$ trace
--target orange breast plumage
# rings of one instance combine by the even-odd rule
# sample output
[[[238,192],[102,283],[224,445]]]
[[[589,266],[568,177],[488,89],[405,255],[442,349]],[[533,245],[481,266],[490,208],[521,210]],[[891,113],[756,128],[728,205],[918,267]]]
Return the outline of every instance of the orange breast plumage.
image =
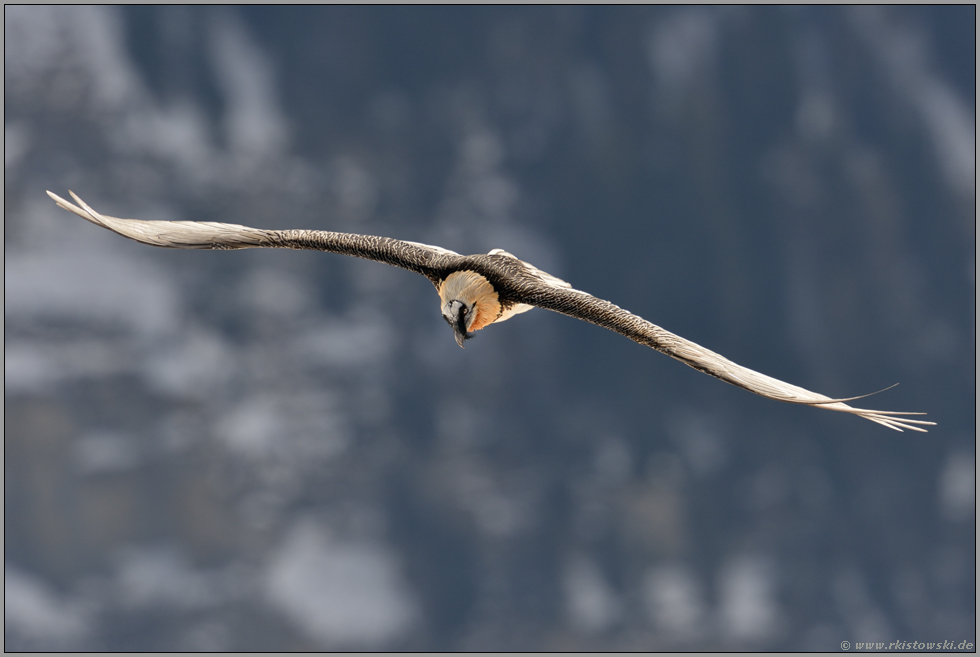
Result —
[[[447,277],[441,287],[439,293],[443,304],[451,300],[456,299],[472,304],[476,311],[476,316],[468,330],[477,331],[497,320],[501,314],[501,306],[499,302],[497,293],[487,279],[478,273],[471,271],[458,271]]]

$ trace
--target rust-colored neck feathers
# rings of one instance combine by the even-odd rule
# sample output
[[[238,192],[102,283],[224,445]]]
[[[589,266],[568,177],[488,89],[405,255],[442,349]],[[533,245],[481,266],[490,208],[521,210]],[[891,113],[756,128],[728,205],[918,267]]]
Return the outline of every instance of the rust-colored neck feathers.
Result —
[[[440,288],[439,294],[443,304],[455,299],[472,304],[476,311],[476,317],[468,329],[470,331],[476,331],[496,321],[501,314],[501,306],[499,302],[497,293],[487,279],[478,273],[471,271],[458,271],[447,277]]]

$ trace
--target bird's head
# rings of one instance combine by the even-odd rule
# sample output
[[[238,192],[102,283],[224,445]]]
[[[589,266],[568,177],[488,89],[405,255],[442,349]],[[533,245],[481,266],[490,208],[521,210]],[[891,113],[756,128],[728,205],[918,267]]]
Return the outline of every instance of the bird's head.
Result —
[[[439,290],[442,305],[441,310],[444,318],[454,330],[456,342],[463,348],[465,340],[473,337],[474,332],[495,321],[501,315],[501,307],[495,290],[485,277],[473,271],[458,271],[448,276],[443,282]]]
[[[454,330],[456,342],[463,348],[465,340],[474,336],[470,329],[475,320],[477,313],[473,304],[461,299],[451,299],[442,305],[442,313],[444,318]]]

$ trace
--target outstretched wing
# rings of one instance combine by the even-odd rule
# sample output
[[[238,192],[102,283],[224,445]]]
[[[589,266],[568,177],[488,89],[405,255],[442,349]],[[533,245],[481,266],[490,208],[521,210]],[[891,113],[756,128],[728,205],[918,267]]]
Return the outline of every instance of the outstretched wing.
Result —
[[[89,221],[126,237],[145,244],[168,248],[199,249],[288,248],[326,251],[378,261],[422,274],[437,284],[443,272],[461,258],[460,254],[438,247],[383,237],[314,230],[266,230],[226,223],[183,221],[148,221],[110,217],[98,213],[73,193],[69,192],[78,204],[73,204],[48,191],[48,195],[61,207]]]
[[[523,302],[593,323],[621,334],[641,344],[651,347],[700,371],[761,396],[776,400],[854,414],[896,430],[927,431],[919,425],[934,425],[934,422],[905,418],[925,413],[878,411],[851,407],[844,402],[861,398],[833,399],[787,383],[737,364],[712,351],[663,329],[611,303],[578,290],[549,285],[534,285],[525,289]]]

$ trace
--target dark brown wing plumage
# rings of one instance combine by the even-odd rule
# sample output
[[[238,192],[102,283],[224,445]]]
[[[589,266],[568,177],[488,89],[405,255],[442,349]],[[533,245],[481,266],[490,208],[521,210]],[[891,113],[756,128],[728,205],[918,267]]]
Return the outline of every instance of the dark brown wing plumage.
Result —
[[[111,217],[98,213],[70,191],[78,206],[48,191],[48,195],[61,207],[97,225],[144,244],[168,248],[191,249],[212,249],[279,248],[319,250],[374,260],[419,273],[437,285],[463,258],[457,253],[438,247],[383,237],[314,230],[267,230],[226,223],[187,221],[149,221]]]
[[[859,398],[834,399],[753,371],[659,327],[609,302],[572,288],[566,283],[505,252],[495,250],[485,255],[463,256],[443,248],[383,237],[310,230],[265,230],[215,222],[145,221],[108,217],[93,210],[72,192],[77,206],[48,191],[59,206],[93,223],[145,244],[170,248],[199,249],[285,248],[320,250],[374,260],[422,274],[438,286],[453,271],[471,270],[483,275],[492,285],[505,309],[533,306],[557,312],[604,327],[659,351],[700,371],[761,396],[776,400],[854,414],[896,430],[926,431],[922,427],[936,423],[905,417],[922,413],[879,411],[851,407],[844,402]]]
[[[611,303],[577,290],[538,285],[535,290],[527,290],[524,295],[524,303],[554,311],[607,328],[680,361],[697,370],[769,399],[854,414],[896,430],[927,431],[920,426],[936,423],[905,417],[925,413],[880,411],[850,407],[846,402],[862,398],[834,399],[779,380],[737,364],[712,351],[663,329]]]

